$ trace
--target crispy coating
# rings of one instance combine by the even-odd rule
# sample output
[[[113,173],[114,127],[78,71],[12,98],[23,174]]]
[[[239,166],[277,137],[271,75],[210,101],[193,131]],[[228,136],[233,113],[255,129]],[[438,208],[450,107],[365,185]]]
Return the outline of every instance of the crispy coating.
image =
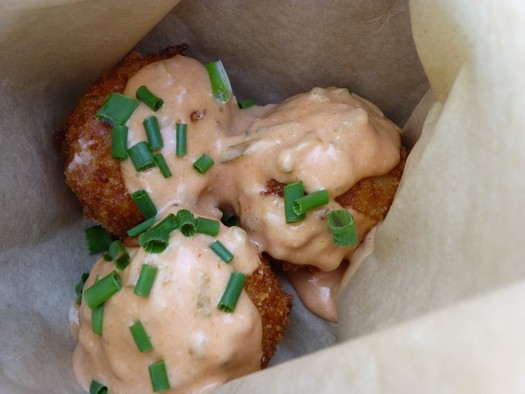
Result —
[[[256,271],[248,277],[244,288],[261,315],[262,325],[263,330],[262,337],[262,345],[263,355],[261,361],[261,367],[265,368],[273,355],[277,346],[283,339],[292,305],[292,296],[286,293],[275,275],[272,271],[268,262],[263,256],[262,263]]]
[[[91,85],[66,120],[64,128],[56,133],[55,139],[61,150],[65,168],[66,182],[73,191],[83,207],[85,216],[101,224],[116,236],[123,237],[126,231],[145,219],[142,215],[128,193],[123,180],[119,162],[111,157],[111,127],[95,117],[96,112],[111,92],[122,92],[125,88],[127,80],[148,64],[182,54],[188,45],[183,44],[175,47],[170,47],[156,54],[143,57],[136,53],[131,53],[116,67],[102,74],[98,81]]]

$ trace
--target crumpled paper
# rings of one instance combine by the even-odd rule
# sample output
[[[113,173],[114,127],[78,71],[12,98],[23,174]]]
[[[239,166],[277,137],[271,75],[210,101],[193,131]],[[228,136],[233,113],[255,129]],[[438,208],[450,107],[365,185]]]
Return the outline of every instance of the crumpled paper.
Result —
[[[502,2],[478,1],[475,5],[451,0],[413,0],[409,16],[407,1],[333,1],[328,3],[281,1],[184,1],[168,13],[179,1],[168,0],[146,3],[138,1],[0,1],[0,59],[1,201],[4,208],[0,245],[0,393],[79,392],[71,370],[71,354],[74,344],[67,327],[67,314],[80,273],[89,269],[94,259],[85,253],[82,228],[87,225],[75,200],[64,184],[60,161],[51,137],[86,86],[146,36],[136,47],[146,53],[184,40],[192,46],[189,54],[203,61],[220,58],[227,67],[236,94],[241,98],[252,97],[261,103],[276,102],[315,86],[342,85],[373,101],[400,126],[410,117],[404,138],[413,148],[400,190],[385,223],[378,228],[375,253],[361,265],[340,296],[340,323],[336,328],[310,316],[297,304],[288,338],[273,362],[277,363],[325,347],[329,348],[230,383],[221,392],[289,392],[291,379],[306,392],[407,392],[418,386],[423,391],[452,392],[507,392],[523,388],[523,313],[513,305],[525,295],[523,283],[455,307],[451,305],[517,282],[523,277],[520,204],[524,196],[525,143],[520,122],[524,101],[525,7],[517,0]],[[428,89],[427,76],[432,88],[410,118],[412,111]],[[445,308],[422,318],[417,316]],[[417,51],[412,46],[411,26]]]

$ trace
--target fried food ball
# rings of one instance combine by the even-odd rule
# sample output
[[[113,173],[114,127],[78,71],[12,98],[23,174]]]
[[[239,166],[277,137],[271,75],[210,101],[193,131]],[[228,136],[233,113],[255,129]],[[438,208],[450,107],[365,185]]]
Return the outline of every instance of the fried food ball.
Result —
[[[111,157],[111,127],[95,117],[96,112],[110,93],[123,91],[129,78],[146,65],[181,54],[187,49],[187,45],[181,44],[142,58],[138,53],[132,53],[125,57],[119,65],[101,75],[99,80],[92,84],[66,119],[64,128],[56,132],[55,139],[60,148],[65,166],[66,182],[75,194],[80,202],[86,217],[101,224],[117,237],[124,237],[127,230],[145,220],[127,190],[121,174],[120,162]]]

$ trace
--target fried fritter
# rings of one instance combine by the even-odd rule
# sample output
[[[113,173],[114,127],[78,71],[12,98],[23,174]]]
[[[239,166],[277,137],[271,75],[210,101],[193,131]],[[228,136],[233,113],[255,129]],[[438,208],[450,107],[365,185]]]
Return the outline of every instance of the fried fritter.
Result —
[[[111,127],[96,118],[95,114],[110,93],[123,91],[129,78],[148,64],[181,54],[187,49],[187,45],[182,44],[142,58],[138,53],[131,53],[116,67],[102,74],[99,80],[92,84],[66,119],[64,128],[56,133],[55,138],[61,150],[65,168],[66,182],[76,195],[82,206],[86,217],[99,223],[118,237],[123,237],[128,230],[144,220],[144,218],[128,193],[121,174],[120,163],[111,157]]]

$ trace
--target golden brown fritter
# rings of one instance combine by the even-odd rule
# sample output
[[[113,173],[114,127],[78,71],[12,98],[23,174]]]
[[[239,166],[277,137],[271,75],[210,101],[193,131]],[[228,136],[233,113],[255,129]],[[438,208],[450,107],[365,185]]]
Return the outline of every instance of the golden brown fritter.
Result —
[[[61,150],[65,166],[66,181],[77,197],[83,207],[85,216],[101,224],[116,236],[123,237],[126,231],[145,220],[128,193],[121,174],[120,162],[111,157],[111,127],[96,118],[95,114],[110,93],[123,91],[129,78],[148,64],[182,54],[188,45],[183,44],[178,46],[168,48],[156,54],[143,57],[136,53],[131,53],[116,67],[102,74],[98,81],[91,85],[66,120],[64,128],[56,133],[55,138]]]
[[[292,303],[292,296],[286,293],[283,289],[275,274],[271,271],[269,263],[263,257],[262,263],[256,271],[248,277],[244,287],[247,293],[257,308],[261,316],[263,332],[262,335],[262,345],[263,355],[261,361],[261,367],[265,368],[273,355],[277,346],[284,337],[285,330],[288,324],[288,318],[291,311]]]

